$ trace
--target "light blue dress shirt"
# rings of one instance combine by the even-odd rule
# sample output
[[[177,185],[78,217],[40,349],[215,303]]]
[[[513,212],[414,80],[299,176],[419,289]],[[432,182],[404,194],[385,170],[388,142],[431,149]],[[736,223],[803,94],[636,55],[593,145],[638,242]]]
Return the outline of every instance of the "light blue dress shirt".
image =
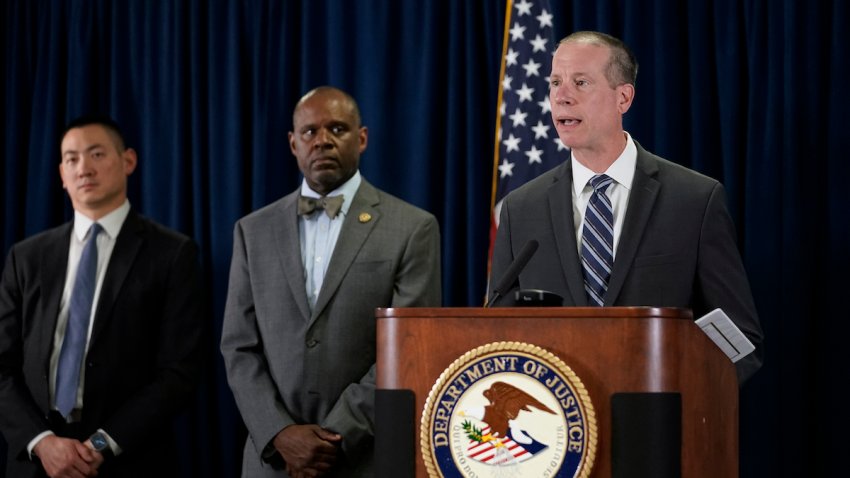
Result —
[[[326,214],[320,210],[309,215],[299,216],[299,234],[301,250],[302,263],[305,272],[307,297],[311,312],[314,308],[345,218],[351,206],[352,201],[362,181],[359,170],[352,177],[341,186],[328,194],[327,197],[344,196],[343,204],[338,215],[332,219]],[[306,180],[302,180],[301,196],[318,198],[322,196],[314,191],[307,185]]]

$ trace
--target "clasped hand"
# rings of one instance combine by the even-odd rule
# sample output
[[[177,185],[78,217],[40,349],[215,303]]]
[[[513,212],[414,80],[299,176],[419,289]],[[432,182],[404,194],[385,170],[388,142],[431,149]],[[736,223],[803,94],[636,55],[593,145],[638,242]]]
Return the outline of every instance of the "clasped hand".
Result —
[[[306,425],[291,425],[285,428],[275,436],[273,443],[274,447],[283,458],[286,464],[286,470],[291,478],[312,478],[324,476],[333,466],[337,459],[338,449],[342,439],[341,435],[331,432],[313,424]]]
[[[47,475],[52,478],[83,478],[97,476],[97,471],[104,459],[103,455],[75,439],[65,438],[54,435],[48,435],[39,441],[32,451],[38,456]]]

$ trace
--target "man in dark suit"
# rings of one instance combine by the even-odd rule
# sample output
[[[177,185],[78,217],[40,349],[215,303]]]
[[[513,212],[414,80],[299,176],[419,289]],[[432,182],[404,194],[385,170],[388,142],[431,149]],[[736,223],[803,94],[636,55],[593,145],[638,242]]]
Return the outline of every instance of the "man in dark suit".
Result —
[[[8,477],[67,476],[133,477],[174,476],[177,452],[172,437],[171,416],[191,397],[200,364],[199,346],[202,333],[197,246],[188,238],[136,214],[126,198],[127,178],[136,168],[137,154],[126,146],[117,125],[109,118],[92,117],[75,120],[66,129],[61,145],[60,175],[75,211],[73,221],[20,242],[9,250],[0,285],[0,427],[9,445],[7,472]],[[89,279],[88,305],[81,309],[78,292]]]
[[[492,262],[491,284],[495,284],[528,241],[537,240],[540,248],[521,273],[512,290],[504,292],[501,304],[509,303],[516,288],[544,289],[562,296],[565,306],[666,306],[691,308],[697,317],[720,307],[756,346],[756,351],[737,363],[739,380],[743,382],[762,365],[762,332],[736,242],[735,229],[727,209],[724,189],[721,183],[647,152],[622,129],[622,115],[628,111],[634,97],[637,63],[628,48],[616,38],[597,32],[576,32],[561,41],[553,57],[550,84],[551,115],[561,141],[572,150],[570,159],[508,195],[503,202]],[[603,188],[597,202],[593,183]]]
[[[376,347],[376,307],[440,306],[440,259],[438,223],[430,214],[373,187],[358,172],[359,157],[367,145],[367,132],[354,99],[336,88],[321,87],[307,93],[296,105],[289,142],[304,178],[300,189],[242,219],[235,225],[233,253],[221,345],[229,383],[250,435],[245,445],[242,476],[250,478],[319,476],[374,477],[372,454]]]

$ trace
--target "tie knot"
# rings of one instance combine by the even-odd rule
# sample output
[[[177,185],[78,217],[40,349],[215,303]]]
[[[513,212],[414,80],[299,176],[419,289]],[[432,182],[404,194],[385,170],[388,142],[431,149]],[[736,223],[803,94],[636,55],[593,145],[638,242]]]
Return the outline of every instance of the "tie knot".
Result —
[[[595,192],[601,193],[605,193],[607,189],[613,182],[613,178],[610,177],[604,174],[593,176],[588,182]]]
[[[89,238],[91,239],[95,239],[98,235],[103,229],[103,228],[99,223],[95,222],[90,226],[89,233]]]
[[[327,197],[321,197],[317,198],[305,196],[298,196],[298,209],[297,211],[299,215],[308,215],[317,210],[324,210],[328,217],[335,218],[341,209],[344,199],[344,195],[337,195],[339,196]]]

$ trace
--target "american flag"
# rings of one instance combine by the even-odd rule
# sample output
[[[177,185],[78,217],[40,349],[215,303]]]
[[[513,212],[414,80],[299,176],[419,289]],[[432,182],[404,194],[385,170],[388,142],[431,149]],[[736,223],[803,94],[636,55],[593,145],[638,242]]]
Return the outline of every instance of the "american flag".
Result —
[[[498,128],[495,145],[490,240],[490,251],[491,255],[502,200],[509,192],[565,160],[568,149],[559,140],[552,123],[548,92],[552,53],[555,47],[551,9],[548,0],[521,0],[517,3],[508,0],[507,6],[497,119]]]

